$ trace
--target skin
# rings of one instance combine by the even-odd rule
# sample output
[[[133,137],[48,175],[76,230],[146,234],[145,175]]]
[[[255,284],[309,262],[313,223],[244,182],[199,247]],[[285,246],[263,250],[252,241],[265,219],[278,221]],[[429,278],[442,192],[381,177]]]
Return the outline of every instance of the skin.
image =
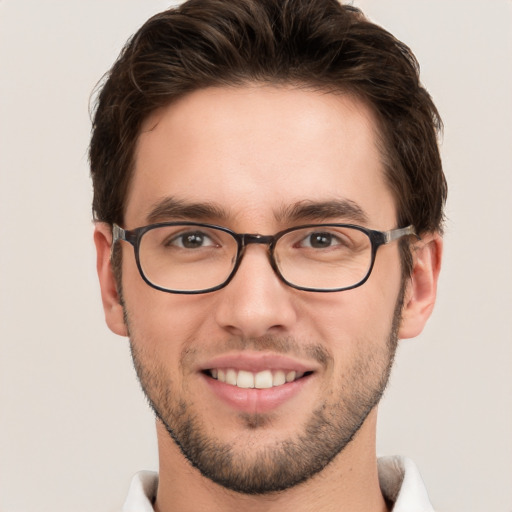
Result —
[[[249,246],[238,272],[228,286],[213,293],[187,296],[163,293],[148,286],[140,278],[130,245],[122,243],[123,258],[122,277],[124,312],[110,265],[110,227],[98,222],[95,233],[98,271],[107,324],[117,335],[130,336],[139,378],[158,411],[171,415],[184,403],[197,421],[196,426],[218,445],[229,446],[242,469],[256,465],[258,455],[287,441],[299,442],[320,404],[329,412],[329,421],[337,426],[351,417],[350,407],[361,393],[378,393],[393,356],[393,320],[401,288],[401,269],[397,242],[380,247],[371,277],[363,286],[349,291],[323,294],[298,291],[283,284],[271,270],[264,246]],[[350,217],[291,219],[285,214],[291,206],[304,202],[351,201],[365,214],[358,224],[383,231],[397,227],[394,200],[386,184],[376,141],[376,124],[370,109],[352,97],[291,88],[253,85],[241,88],[220,88],[197,91],[147,118],[138,141],[133,179],[128,194],[123,228],[130,229],[157,221],[177,220],[164,213],[153,215],[155,205],[171,197],[183,202],[215,204],[217,210],[194,220],[220,224],[242,233],[272,234],[293,225],[326,221],[355,221]],[[282,492],[253,496],[232,491],[206,478],[188,463],[161,421],[157,420],[160,467],[160,481],[155,507],[156,511],[229,510],[328,510],[375,511],[388,510],[378,484],[375,448],[377,406],[372,406],[353,438],[332,461],[313,477]],[[260,412],[258,402],[243,413],[220,399],[209,387],[199,369],[219,356],[273,355],[280,351],[314,372],[297,393],[276,408]],[[422,234],[422,241],[415,242],[413,274],[407,282],[397,337],[415,337],[422,329],[433,308],[441,255],[441,239],[435,234]],[[311,346],[327,355],[322,361],[312,356]],[[293,340],[292,347],[278,348],[278,340]]]

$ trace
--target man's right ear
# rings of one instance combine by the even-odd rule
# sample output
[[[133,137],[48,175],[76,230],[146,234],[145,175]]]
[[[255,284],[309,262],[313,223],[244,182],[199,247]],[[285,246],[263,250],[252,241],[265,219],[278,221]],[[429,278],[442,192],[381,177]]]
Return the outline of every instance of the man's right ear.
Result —
[[[106,323],[112,332],[121,336],[128,336],[127,328],[124,319],[124,314],[117,288],[111,261],[111,254],[112,232],[110,224],[101,222],[97,222],[95,226],[94,239],[97,255],[97,268]]]

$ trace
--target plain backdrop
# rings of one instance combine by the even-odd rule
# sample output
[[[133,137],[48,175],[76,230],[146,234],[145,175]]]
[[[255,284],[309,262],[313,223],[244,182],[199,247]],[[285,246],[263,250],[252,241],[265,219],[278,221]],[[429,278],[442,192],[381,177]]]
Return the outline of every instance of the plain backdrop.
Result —
[[[90,206],[91,190],[86,153],[90,131],[88,106],[91,90],[116,57],[124,42],[150,15],[166,8],[170,2],[158,0],[0,0],[0,512],[108,512],[120,509],[132,474],[141,469],[157,469],[157,457],[153,418],[136,381],[125,339],[110,334],[104,323],[96,275]],[[435,313],[422,336],[402,343],[390,385],[381,406],[378,440],[379,454],[405,454],[416,460],[438,512],[512,512],[512,2],[508,0],[356,0],[368,16],[411,46],[421,64],[422,80],[434,98],[446,124],[442,151],[449,187],[444,263]]]

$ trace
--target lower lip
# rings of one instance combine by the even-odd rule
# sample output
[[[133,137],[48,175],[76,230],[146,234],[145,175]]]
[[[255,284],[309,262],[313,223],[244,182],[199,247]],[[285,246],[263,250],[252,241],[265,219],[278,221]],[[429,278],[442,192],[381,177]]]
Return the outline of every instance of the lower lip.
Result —
[[[205,381],[215,395],[233,408],[241,412],[252,413],[267,413],[279,407],[290,400],[297,395],[312,377],[311,373],[295,381],[271,388],[263,389],[258,389],[254,388],[248,389],[241,388],[221,382],[204,374],[203,376]]]

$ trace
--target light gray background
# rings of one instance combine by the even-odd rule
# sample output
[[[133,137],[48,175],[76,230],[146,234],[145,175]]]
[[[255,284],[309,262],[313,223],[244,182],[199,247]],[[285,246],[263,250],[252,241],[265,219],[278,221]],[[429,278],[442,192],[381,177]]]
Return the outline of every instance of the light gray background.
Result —
[[[88,99],[93,86],[113,62],[126,38],[150,15],[170,5],[166,0],[0,0],[0,512],[111,512],[121,505],[132,473],[157,466],[153,419],[135,380],[125,339],[111,335],[104,324],[96,276],[90,211],[91,191],[86,154],[89,134]],[[439,512],[512,512],[512,124],[512,2],[508,0],[359,0],[354,3],[413,48],[422,66],[422,77],[445,119],[445,133],[442,149],[450,189],[445,257],[436,310],[422,337],[402,343],[391,383],[381,407],[378,446],[379,454],[407,454],[417,462]]]

